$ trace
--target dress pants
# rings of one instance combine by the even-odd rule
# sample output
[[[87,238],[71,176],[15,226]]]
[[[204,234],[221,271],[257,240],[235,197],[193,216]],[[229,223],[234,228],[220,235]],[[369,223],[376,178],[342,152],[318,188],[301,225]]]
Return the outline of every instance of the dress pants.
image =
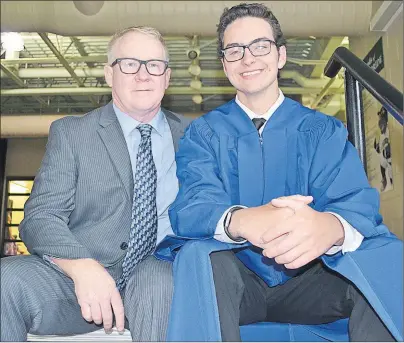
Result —
[[[315,261],[306,266],[301,273],[281,285],[270,287],[259,277],[245,266],[235,255],[231,250],[211,253],[211,260],[217,299],[222,337],[222,341],[241,341],[239,326],[259,322],[272,322],[302,324],[323,324],[349,317],[349,335],[351,341],[395,341],[387,329],[367,301],[352,283],[335,273],[326,269],[319,260]]]
[[[27,332],[38,335],[69,335],[86,333],[100,329],[103,325],[97,325],[84,320],[75,294],[73,281],[68,277],[35,255],[23,256],[1,258],[1,325],[0,329],[1,341],[27,341]],[[153,256],[149,256],[134,269],[122,294],[126,320],[126,328],[130,329],[133,341],[161,341],[165,340],[173,289],[172,270],[172,264],[168,262],[159,260]]]

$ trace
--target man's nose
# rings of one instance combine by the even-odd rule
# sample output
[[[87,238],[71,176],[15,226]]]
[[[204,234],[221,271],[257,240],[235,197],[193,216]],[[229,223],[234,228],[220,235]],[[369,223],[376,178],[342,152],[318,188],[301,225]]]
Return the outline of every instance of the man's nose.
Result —
[[[139,71],[137,72],[135,76],[136,80],[141,81],[146,81],[150,79],[150,74],[147,72],[146,65],[142,64],[140,67]]]
[[[253,64],[256,60],[256,59],[252,54],[249,48],[245,48],[244,56],[243,57],[242,61],[245,65],[249,65]]]

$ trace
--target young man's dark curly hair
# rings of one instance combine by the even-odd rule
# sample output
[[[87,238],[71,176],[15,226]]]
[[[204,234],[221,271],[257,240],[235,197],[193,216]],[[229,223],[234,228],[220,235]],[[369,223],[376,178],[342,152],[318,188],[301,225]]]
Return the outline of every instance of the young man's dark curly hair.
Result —
[[[222,14],[217,28],[218,40],[218,53],[221,58],[223,55],[222,51],[223,49],[223,41],[224,33],[227,27],[236,20],[245,17],[252,17],[259,18],[263,19],[268,22],[271,26],[277,48],[281,47],[286,45],[286,40],[283,34],[279,23],[277,19],[274,15],[265,5],[258,3],[253,3],[249,4],[245,3],[240,4],[230,8],[226,8]]]

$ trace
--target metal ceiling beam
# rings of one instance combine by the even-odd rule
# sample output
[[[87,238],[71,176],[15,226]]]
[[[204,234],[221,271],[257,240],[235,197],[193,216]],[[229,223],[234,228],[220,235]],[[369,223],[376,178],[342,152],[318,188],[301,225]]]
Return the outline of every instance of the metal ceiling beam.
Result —
[[[94,42],[94,41],[99,42],[105,42],[105,44],[109,44],[108,43],[111,38],[111,36],[98,36],[100,35],[92,36],[85,36],[87,35],[82,36],[76,35],[76,37],[83,38],[87,41]],[[166,42],[170,41],[177,42],[182,42],[186,43],[187,41],[187,36],[166,36],[164,35],[163,37]],[[23,32],[21,34],[24,41],[31,41],[36,39],[38,38],[34,35],[29,33]],[[213,40],[217,39],[216,36],[203,36],[204,41],[205,40]]]
[[[2,60],[2,64],[3,63],[7,65],[26,64],[57,64],[61,63],[57,58],[47,57],[37,57],[35,58],[26,58],[12,59]],[[89,56],[69,56],[63,57],[66,62],[71,63],[89,62],[106,63],[107,61],[107,55],[91,55]],[[310,60],[288,57],[287,60],[288,62],[300,65],[318,65],[325,66],[329,60]],[[183,57],[179,58],[170,54],[170,62],[179,61],[187,62],[188,59],[184,51]],[[199,61],[217,61],[218,57],[215,55],[210,56],[199,56]]]
[[[61,63],[57,58],[51,57],[40,57],[32,58],[28,58],[10,59],[2,61],[2,63],[7,64],[57,64]],[[91,56],[69,56],[63,57],[65,61],[69,63],[88,62],[94,62],[103,63],[107,62],[107,55],[93,55]]]
[[[217,38],[213,38],[215,39],[212,39],[200,45],[200,50],[202,50],[207,47],[213,44],[217,44],[218,39]]]
[[[286,71],[281,71],[280,74],[281,79],[292,79],[299,85],[304,88],[308,88],[308,89],[321,87],[325,87],[328,81],[328,78],[307,78],[298,72],[293,70],[284,70]],[[340,88],[344,81],[340,80],[336,82],[336,84],[331,88],[333,89]]]
[[[28,63],[33,64],[58,64],[60,63],[57,58],[49,57],[37,57],[33,58],[8,59],[8,60],[3,62],[7,64],[24,64]],[[107,63],[107,55],[90,55],[88,56],[65,56],[64,59],[69,63],[78,63],[82,62],[86,63],[90,62],[99,63]],[[187,62],[188,58],[185,51],[184,51],[179,54],[174,54],[170,51],[170,62],[174,62],[179,61]],[[199,56],[200,60],[207,61],[218,60],[217,55],[213,55],[207,56]]]
[[[50,126],[54,121],[70,115],[66,113],[62,114],[61,113],[43,114],[39,115],[37,114],[26,114],[18,113],[20,114],[6,115],[1,113],[1,125],[0,136],[1,138],[24,137],[47,137],[49,132]],[[182,115],[192,118],[196,118],[204,113],[185,113]],[[81,116],[85,113],[75,113],[74,116]]]
[[[88,54],[85,50],[83,44],[75,37],[70,37],[71,40],[77,50],[81,56],[88,56]],[[86,63],[89,68],[93,68],[94,66],[94,62],[86,62]]]
[[[27,68],[18,70],[18,77],[23,79],[52,78],[69,78],[70,76],[66,70],[59,68]],[[305,77],[298,72],[293,70],[282,70],[280,73],[281,79],[293,79],[296,83],[302,87],[314,88],[323,87],[327,84],[328,80],[327,78],[310,79]],[[79,68],[75,69],[76,75],[83,78],[88,77],[92,77],[99,78],[104,77],[104,69],[99,67],[97,68]],[[227,79],[227,78],[223,70],[207,69],[202,69],[199,76],[202,79]],[[171,79],[191,78],[192,76],[187,69],[175,69],[172,70]],[[333,88],[339,88],[342,83],[341,79]],[[7,77],[7,75],[2,72],[1,77]]]
[[[377,10],[370,22],[370,30],[378,32],[386,32],[390,26],[401,13],[403,10],[403,5],[402,1],[384,1]]]
[[[318,65],[324,67],[328,62],[328,60],[323,60],[301,59],[297,58],[287,57],[287,62],[293,63],[301,66],[306,65]]]
[[[57,58],[49,57],[37,57],[33,58],[28,58],[12,59],[4,60],[4,63],[9,64],[59,64],[60,62]],[[107,63],[107,55],[90,55],[88,56],[67,56],[63,58],[69,63],[78,63],[82,62],[86,63],[90,62],[99,63]],[[176,61],[180,61],[187,62],[188,58],[186,55],[185,50],[183,53],[174,55],[175,54],[170,53],[170,62]],[[200,56],[200,60],[206,60],[210,61],[219,59],[215,54],[211,56]]]
[[[61,101],[53,103],[49,110],[53,109],[55,112],[59,111],[67,111],[67,109],[76,108],[76,109],[83,108],[92,108],[91,102],[83,100],[79,102],[73,103],[66,101]],[[19,97],[11,97],[8,99],[13,99],[17,100],[16,103],[7,104],[7,106],[2,107],[4,112],[8,111],[13,110],[13,112],[20,111],[25,111],[29,110],[34,113],[39,106],[36,102],[32,101],[22,104],[18,101]],[[188,95],[185,95],[189,98],[180,100],[174,99],[168,99],[170,100],[163,99],[162,103],[165,104],[169,103],[171,107],[172,105],[177,108],[181,107],[188,108],[189,111],[189,105],[192,104],[192,99],[190,99]],[[216,102],[218,107],[220,105],[226,100],[221,99],[214,101],[210,99],[209,100],[210,103]],[[99,105],[101,106],[107,103],[103,103]],[[31,99],[29,96],[27,99]]]
[[[331,86],[334,82],[336,79],[336,77],[334,77],[329,80],[327,84],[317,96],[313,101],[310,106],[313,109],[317,108],[317,107],[320,102],[324,97],[328,93]]]
[[[26,86],[23,81],[20,77],[12,72],[12,71],[2,64],[1,63],[2,77],[4,71],[4,76],[6,76],[12,79],[19,87],[23,88],[27,87]]]
[[[58,60],[69,73],[71,76],[76,82],[80,87],[84,87],[84,83],[82,81],[75,73],[73,69],[59,51],[54,45],[48,37],[46,33],[38,33],[38,34],[49,48],[52,52],[57,58]]]
[[[107,87],[87,87],[83,88],[63,87],[53,87],[51,88],[41,88],[19,89],[1,89],[0,94],[2,96],[23,96],[46,95],[50,96],[53,95],[100,95],[111,94],[111,88]],[[222,87],[203,87],[199,90],[195,90],[189,87],[170,87],[167,89],[165,94],[170,95],[175,95],[216,94],[235,94],[236,90],[230,86],[226,86]],[[281,87],[284,94],[317,94],[321,92],[322,88],[312,88],[290,87]],[[341,88],[335,90],[334,93],[343,93],[345,89]]]
[[[18,86],[22,88],[26,88],[27,87],[26,84],[24,84],[23,80],[18,77],[14,72],[2,64],[1,65],[1,70],[15,82]],[[34,97],[40,104],[45,106],[46,108],[48,105],[48,103],[43,99],[38,96],[34,96]]]
[[[85,49],[84,46],[77,37],[70,37],[71,41],[72,42],[79,53],[80,55],[85,57],[89,55],[88,54]],[[97,77],[97,82],[101,84],[102,86],[105,82],[104,75],[104,73],[99,77]],[[87,67],[89,68],[93,68],[95,67],[95,63],[93,62],[86,62]]]
[[[18,76],[23,79],[51,78],[70,78],[70,74],[66,70],[62,68],[52,67],[44,67],[42,68],[22,68],[18,70]],[[104,77],[104,67],[89,68],[85,68],[81,67],[75,69],[76,76],[84,78],[87,77],[92,77],[96,78],[100,77]],[[200,76],[207,78],[227,78],[222,70],[202,70]],[[171,77],[174,78],[189,78],[192,76],[187,69],[178,69],[176,68],[172,70]],[[1,72],[1,78],[7,77],[7,75]]]
[[[341,46],[344,39],[344,37],[331,37],[328,41],[321,54],[320,59],[321,60],[328,61],[332,55],[335,50],[340,46]],[[324,69],[325,65],[321,64],[317,64],[319,65],[316,65],[312,72],[310,76],[313,78],[318,78],[322,76],[324,72]]]
[[[85,87],[84,83],[83,82],[75,73],[73,69],[59,51],[54,45],[47,35],[46,33],[42,33],[38,32],[38,34],[49,48],[59,61],[69,73],[79,86],[80,87]],[[96,101],[90,96],[90,100],[92,104],[96,107],[98,107],[98,105]]]

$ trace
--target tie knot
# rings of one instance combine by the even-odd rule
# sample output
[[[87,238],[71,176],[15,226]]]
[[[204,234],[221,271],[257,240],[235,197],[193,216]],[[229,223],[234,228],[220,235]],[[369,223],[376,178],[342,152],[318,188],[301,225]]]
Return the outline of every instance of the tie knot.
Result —
[[[256,118],[252,119],[254,125],[258,131],[259,131],[262,126],[263,126],[266,121],[266,119],[262,118]]]
[[[146,137],[146,138],[151,136],[152,126],[148,124],[142,124],[136,127],[139,131],[141,135],[141,137]]]

